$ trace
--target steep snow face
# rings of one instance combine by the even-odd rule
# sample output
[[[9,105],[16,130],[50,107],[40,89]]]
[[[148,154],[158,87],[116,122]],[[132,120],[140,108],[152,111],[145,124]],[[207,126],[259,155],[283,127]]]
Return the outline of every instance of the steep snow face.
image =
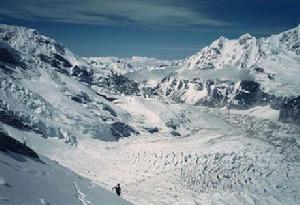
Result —
[[[49,38],[39,34],[36,30],[30,29],[23,27],[13,26],[1,24],[0,30],[1,46],[7,44],[14,49],[18,50],[20,52],[24,55],[31,55],[37,56],[40,54],[48,55],[46,54],[60,54],[65,56],[71,63],[75,63],[76,59],[72,53],[67,49],[63,47],[63,45]]]
[[[258,51],[257,42],[256,38],[247,34],[242,36],[237,40],[229,40],[223,37],[220,38],[212,43],[210,46],[206,47],[198,53],[188,58],[184,61],[183,66],[189,69],[221,69],[227,66],[227,67],[248,68],[256,62],[258,58]]]
[[[300,76],[300,24],[298,27],[279,34],[257,39],[248,34],[242,36],[236,40],[230,40],[222,37],[212,43],[210,46],[206,47],[196,54],[183,61],[182,69],[222,69],[226,68],[245,69],[254,74],[256,81],[260,83],[265,92],[271,93],[280,96],[291,96],[300,94],[300,85],[296,76]]]
[[[0,47],[2,52],[0,52],[0,82],[0,101],[1,121],[21,129],[31,130],[41,135],[46,138],[51,137],[59,139],[72,145],[78,145],[78,138],[89,137],[104,140],[117,140],[121,137],[126,137],[137,133],[134,129],[124,123],[130,115],[117,107],[112,102],[114,99],[107,96],[105,91],[108,90],[113,93],[123,93],[130,94],[139,92],[136,83],[130,81],[126,78],[121,76],[114,76],[103,83],[99,80],[99,76],[102,78],[107,77],[105,72],[92,67],[82,59],[74,55],[66,48],[52,39],[46,37],[38,34],[35,30],[19,27],[4,25],[0,25]],[[132,86],[132,90],[124,88]]]
[[[212,43],[210,46],[206,47],[199,52],[183,61],[183,69],[220,69],[228,67],[241,68],[249,68],[254,65],[262,61],[267,60],[266,58],[270,56],[275,56],[281,53],[290,54],[287,57],[300,55],[300,50],[299,46],[300,42],[300,24],[298,27],[282,33],[268,37],[265,37],[258,39],[254,37],[249,34],[242,35],[239,39],[231,40],[221,37]]]
[[[300,82],[298,78],[300,74],[300,24],[298,27],[279,34],[257,39],[248,34],[243,35],[239,39],[231,40],[222,37],[212,43],[210,46],[206,47],[196,54],[186,59],[180,64],[180,68],[171,75],[163,79],[157,86],[157,93],[163,96],[170,97],[178,102],[184,102],[192,104],[201,104],[211,106],[245,109],[269,105],[273,109],[280,110],[279,119],[286,122],[299,122],[300,114],[299,105],[300,87]]]

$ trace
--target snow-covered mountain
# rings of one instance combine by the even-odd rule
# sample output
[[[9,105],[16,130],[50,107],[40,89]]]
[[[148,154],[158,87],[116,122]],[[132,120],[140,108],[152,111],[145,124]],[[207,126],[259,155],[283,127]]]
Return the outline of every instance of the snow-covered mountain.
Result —
[[[225,67],[232,67],[240,69],[245,68],[249,69],[253,66],[262,64],[266,61],[276,58],[274,57],[294,60],[296,63],[298,59],[291,59],[300,55],[300,49],[299,45],[300,41],[300,25],[293,29],[268,37],[257,38],[248,34],[243,35],[238,39],[230,40],[224,37],[221,37],[208,46],[204,48],[199,52],[192,56],[185,59],[183,62],[184,69],[221,69]]]
[[[86,136],[103,140],[117,140],[121,137],[136,134],[135,130],[125,123],[129,114],[121,110],[112,103],[114,98],[107,97],[106,91],[115,94],[125,93],[136,94],[139,92],[137,85],[124,77],[117,75],[111,75],[101,70],[92,69],[84,60],[74,55],[62,45],[51,39],[38,34],[37,31],[21,27],[17,27],[1,25],[0,30],[0,36],[1,96],[1,121],[11,125],[22,129],[31,130],[46,137],[52,137],[60,139],[71,144],[76,145],[78,135]]]
[[[177,73],[162,80],[158,87],[161,94],[172,98],[178,101],[196,104],[203,104],[211,106],[228,107],[247,109],[259,105],[271,105],[273,109],[281,110],[280,119],[284,121],[295,121],[299,122],[300,117],[300,113],[299,109],[300,105],[299,99],[300,93],[300,82],[298,78],[300,75],[300,26],[279,34],[257,39],[249,34],[245,34],[238,39],[231,40],[221,37],[194,55],[185,59]]]
[[[258,39],[248,34],[246,34],[235,40],[229,40],[223,37],[222,37],[215,41],[209,46],[203,49],[196,54],[186,59],[183,64],[184,69],[221,69],[225,68],[246,69],[253,73],[255,80],[262,84],[263,89],[267,92],[287,96],[300,93],[299,87],[299,81],[297,77],[300,73],[299,65],[300,63],[300,24],[298,27],[279,34],[268,37],[263,37]]]
[[[125,74],[129,72],[134,72],[143,70],[147,70],[164,69],[172,65],[177,63],[177,61],[173,61],[163,60],[153,58],[134,56],[130,58],[107,57],[84,57],[85,60],[92,65],[102,70],[108,70],[117,73],[121,74]]]
[[[299,73],[299,27],[272,37],[257,39],[246,34],[237,40],[220,39],[190,58],[176,62],[137,57],[126,59],[111,57],[103,57],[83,58],[75,55],[61,44],[52,39],[39,34],[36,30],[16,26],[0,25],[0,125],[2,132],[20,142],[23,155],[25,150],[33,155],[37,154],[49,167],[43,165],[22,155],[11,155],[24,158],[25,162],[13,160],[10,155],[1,151],[0,188],[0,202],[9,200],[13,204],[11,196],[18,191],[17,178],[23,183],[35,182],[27,186],[35,190],[49,183],[50,192],[37,191],[41,196],[29,195],[40,204],[59,203],[53,196],[56,192],[55,186],[63,187],[73,204],[99,204],[99,198],[111,196],[98,187],[94,189],[86,179],[74,179],[79,176],[67,170],[67,168],[109,190],[117,183],[121,183],[122,197],[136,204],[299,204],[300,199],[299,162],[299,138],[300,134],[299,119],[299,84],[296,78]],[[62,167],[50,160],[55,160],[66,168]],[[21,200],[24,196],[20,194],[16,200]],[[7,195],[1,195],[3,189]],[[7,188],[10,184],[14,189]]]

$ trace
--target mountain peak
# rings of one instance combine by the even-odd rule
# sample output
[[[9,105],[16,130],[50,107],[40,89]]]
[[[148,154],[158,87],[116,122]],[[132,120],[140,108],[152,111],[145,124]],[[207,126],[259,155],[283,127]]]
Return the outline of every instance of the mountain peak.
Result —
[[[243,39],[247,40],[252,38],[254,37],[250,34],[248,33],[246,33],[244,34],[239,37],[239,40],[245,40]]]
[[[0,24],[0,41],[4,45],[9,45],[9,49],[16,50],[28,56],[32,55],[33,56],[41,56],[41,55],[50,57],[54,55],[65,56],[63,57],[73,64],[77,61],[74,54],[69,51],[65,46],[51,38],[45,36],[40,34],[37,30],[20,26],[15,26],[4,24]]]
[[[209,46],[221,46],[223,44],[225,44],[223,43],[229,39],[225,38],[227,37],[221,36],[219,38],[212,42],[213,43]]]

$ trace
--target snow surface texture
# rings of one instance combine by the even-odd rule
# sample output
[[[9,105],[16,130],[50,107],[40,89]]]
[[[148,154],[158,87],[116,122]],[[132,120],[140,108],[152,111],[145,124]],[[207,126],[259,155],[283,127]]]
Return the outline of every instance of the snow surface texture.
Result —
[[[117,143],[104,142],[91,140],[80,140],[77,147],[66,146],[55,140],[50,141],[30,133],[26,135],[27,143],[37,151],[54,159],[73,170],[110,190],[115,183],[121,183],[123,197],[136,204],[268,204],[299,204],[299,163],[297,159],[299,155],[299,126],[281,123],[256,117],[229,113],[225,110],[208,109],[203,107],[197,107],[160,103],[154,100],[143,100],[137,97],[126,97],[118,101],[122,107],[131,111],[134,116],[132,123],[142,131],[144,126],[153,127],[152,120],[156,121],[155,125],[159,128],[160,132],[151,134],[145,130],[141,137],[124,139]],[[20,132],[16,129],[5,125],[10,135],[24,137],[24,132]],[[182,136],[176,137],[168,137],[168,133],[175,129]],[[137,107],[138,103],[143,106],[133,112],[132,107]],[[174,128],[169,128],[170,124]],[[157,107],[161,109],[153,109]]]
[[[64,166],[110,191],[117,183],[121,183],[122,197],[135,204],[300,204],[299,145],[300,129],[298,124],[284,123],[277,121],[282,109],[267,103],[258,105],[251,102],[253,95],[246,96],[254,90],[258,99],[262,101],[268,89],[265,85],[284,87],[277,95],[284,96],[299,95],[297,83],[292,77],[289,85],[284,86],[284,75],[278,82],[275,71],[266,57],[260,58],[266,67],[256,67],[257,45],[265,49],[266,56],[281,56],[282,62],[286,58],[291,64],[291,75],[299,75],[299,54],[297,46],[299,41],[298,28],[262,40],[246,35],[237,40],[220,39],[201,51],[200,63],[192,63],[200,54],[182,61],[170,62],[144,58],[120,59],[112,57],[102,58],[81,58],[74,55],[59,43],[27,28],[1,25],[0,30],[1,45],[0,60],[1,83],[0,96],[0,123],[8,134],[29,146],[38,153],[58,162]],[[67,179],[67,193],[72,192],[79,204],[97,204],[79,182]],[[240,110],[227,109],[225,101],[233,104],[241,98],[247,106]],[[38,199],[40,204],[51,203],[47,197],[53,196],[49,192]],[[10,180],[16,176],[8,177],[2,173],[1,184],[11,184]],[[287,113],[297,114],[294,104],[298,102],[291,100],[292,110],[287,109]],[[240,60],[227,61],[226,55],[234,56]],[[199,103],[205,97],[204,103],[218,105],[210,107]],[[275,48],[271,47],[277,39],[286,39],[280,41]],[[4,201],[11,198],[0,195],[0,200]],[[252,57],[246,58],[244,54],[250,52]],[[37,184],[33,189],[38,189],[41,185]],[[22,168],[27,164],[17,164]],[[142,75],[145,70],[148,77]],[[206,65],[210,65],[214,65],[208,69]],[[256,88],[261,85],[262,90]],[[269,49],[277,51],[272,53]]]
[[[131,204],[108,191],[98,186],[92,182],[68,170],[57,163],[42,157],[40,162],[31,159],[14,153],[5,153],[0,152],[0,204],[7,205],[52,205],[67,204],[78,205],[101,204],[111,205]]]
[[[98,87],[97,82],[92,82],[98,80],[97,75],[106,76],[106,73],[98,70],[91,71],[91,68],[81,59],[75,56],[67,49],[60,44],[49,38],[39,35],[36,31],[20,27],[13,27],[4,25],[0,27],[0,37],[3,39],[0,44],[15,59],[14,63],[1,64],[0,89],[1,100],[0,103],[0,108],[5,115],[18,119],[24,128],[30,128],[37,133],[41,133],[45,138],[50,137],[57,138],[76,146],[77,142],[76,136],[81,135],[98,139],[111,141],[119,139],[123,135],[119,135],[112,132],[112,128],[124,124],[125,130],[126,126],[123,122],[128,117],[128,113],[124,113],[111,103],[104,93],[100,94],[96,91]],[[127,129],[129,133],[134,132],[132,129]],[[91,89],[93,83],[95,90]]]

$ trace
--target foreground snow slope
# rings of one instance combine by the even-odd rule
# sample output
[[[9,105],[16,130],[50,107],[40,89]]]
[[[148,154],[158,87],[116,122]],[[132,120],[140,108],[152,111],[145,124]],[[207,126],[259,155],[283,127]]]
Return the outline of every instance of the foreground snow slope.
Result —
[[[56,163],[43,157],[41,159],[43,163],[15,154],[4,154],[0,152],[0,204],[6,205],[52,205],[90,205],[94,204],[97,205],[101,204],[109,205],[130,204],[112,193],[102,188],[90,181],[70,171]]]
[[[11,151],[5,152],[0,151],[0,204],[9,205],[49,205],[53,204],[58,205],[94,205],[104,204],[109,205],[130,204],[112,193],[98,186],[93,182],[78,175],[72,172],[55,162],[44,157],[32,158],[21,154],[17,154]],[[1,137],[5,137],[2,134]]]

